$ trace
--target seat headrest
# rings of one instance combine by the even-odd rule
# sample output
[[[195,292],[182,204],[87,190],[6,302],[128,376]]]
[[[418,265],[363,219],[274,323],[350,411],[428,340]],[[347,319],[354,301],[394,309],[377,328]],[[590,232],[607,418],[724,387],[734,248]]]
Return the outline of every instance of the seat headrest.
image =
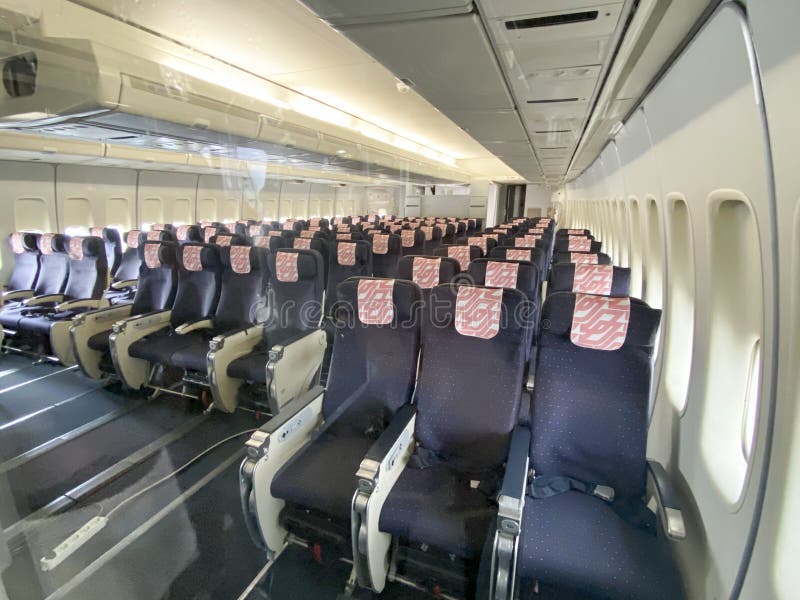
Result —
[[[337,285],[337,301],[333,309],[339,323],[358,323],[363,326],[384,325],[395,327],[400,325],[407,326],[418,323],[421,300],[421,292],[419,287],[410,281],[363,277],[352,277]]]
[[[186,243],[178,248],[177,252],[179,256],[179,263],[185,270],[192,271],[200,271],[204,269],[211,269],[221,267],[219,248],[215,245],[195,243]]]
[[[227,233],[220,233],[212,238],[211,242],[221,247],[249,245],[246,239],[240,235]]]
[[[159,230],[152,229],[149,231],[139,233],[139,244],[141,244],[145,241],[175,241],[175,235],[170,231],[165,229]]]
[[[180,242],[202,242],[203,240],[202,229],[197,225],[181,225],[176,228],[176,239]]]
[[[39,250],[43,255],[47,255],[55,253],[67,253],[67,237],[62,234],[45,233],[40,236],[37,241],[37,246]]]
[[[365,265],[369,261],[371,254],[370,243],[361,240],[355,241],[336,241],[336,261],[338,265],[345,266]]]
[[[125,235],[125,242],[127,247],[136,249],[140,246],[139,237],[142,232],[137,229],[128,231]]]
[[[544,342],[547,336],[559,336],[567,339],[576,346],[593,350],[612,351],[627,346],[653,347],[660,322],[661,311],[650,307],[639,299],[624,297],[617,298],[567,292],[556,292],[548,297],[542,308],[542,329],[541,336]]]
[[[317,251],[306,249],[282,248],[268,254],[267,260],[270,276],[283,283],[289,283],[316,278],[322,271],[322,257]]]
[[[175,267],[178,263],[176,248],[176,243],[169,241],[146,241],[139,246],[137,250],[140,259],[148,268],[153,269],[164,267]]]
[[[477,284],[493,288],[513,288],[528,291],[538,283],[537,270],[529,260],[521,261],[493,258],[482,258],[472,261],[469,272]]]
[[[577,293],[612,296],[629,296],[630,282],[630,269],[608,265],[557,263],[552,266],[548,288],[549,293],[564,291],[571,291]]]
[[[246,274],[252,271],[259,271],[266,268],[266,259],[268,251],[264,248],[244,245],[232,245],[228,247],[223,247],[221,251],[221,260],[223,265],[238,274]]]
[[[436,250],[437,255],[446,256],[457,260],[462,271],[468,270],[471,261],[481,257],[481,249],[475,246],[463,245],[445,245]]]
[[[90,227],[90,235],[96,237],[100,237],[104,242],[108,242],[116,244],[121,244],[121,238],[119,232],[115,229],[111,227]]]
[[[68,251],[70,259],[75,261],[79,261],[85,258],[95,258],[101,255],[105,256],[105,248],[103,240],[99,237],[90,236],[84,237],[74,236],[69,239],[68,246]]]
[[[24,252],[34,252],[38,251],[38,244],[39,234],[31,232],[15,232],[8,235],[9,244],[14,254],[21,254]]]
[[[499,335],[519,341],[527,341],[528,332],[533,325],[533,306],[523,293],[515,289],[505,289],[455,284],[442,284],[431,289],[430,314],[434,327],[441,328],[454,328],[456,332],[463,336],[489,340]]]
[[[402,258],[398,265],[398,275],[401,279],[413,281],[422,289],[430,289],[441,283],[449,283],[462,271],[457,260],[444,256],[409,255]]]

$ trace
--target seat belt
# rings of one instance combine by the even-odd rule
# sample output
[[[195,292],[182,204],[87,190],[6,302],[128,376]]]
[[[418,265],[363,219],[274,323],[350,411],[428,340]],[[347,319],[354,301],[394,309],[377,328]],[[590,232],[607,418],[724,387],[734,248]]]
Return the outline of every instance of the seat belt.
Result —
[[[565,476],[540,476],[534,477],[530,485],[530,493],[532,497],[542,499],[552,497],[570,491],[576,491],[597,497],[609,503],[614,502],[615,494],[613,487],[592,483],[587,483],[577,479]]]

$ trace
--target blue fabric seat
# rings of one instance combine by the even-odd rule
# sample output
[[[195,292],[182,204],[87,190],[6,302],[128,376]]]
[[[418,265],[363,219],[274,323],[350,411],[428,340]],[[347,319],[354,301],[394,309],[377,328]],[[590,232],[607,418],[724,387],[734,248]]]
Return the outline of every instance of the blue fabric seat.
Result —
[[[272,495],[305,508],[317,509],[342,520],[349,520],[351,501],[356,489],[355,473],[368,450],[399,409],[411,401],[419,352],[420,320],[420,290],[411,282],[396,280],[391,284],[393,313],[390,323],[384,325],[368,324],[361,321],[359,309],[359,285],[390,281],[370,278],[350,278],[339,286],[336,307],[336,330],[329,381],[322,405],[325,432],[296,455],[276,474],[271,487]],[[349,404],[339,410],[346,400]]]
[[[37,244],[39,235],[31,232],[16,232],[9,235],[9,245],[14,255],[14,263],[5,287],[7,291],[28,290],[34,289],[39,269],[40,253]]]
[[[331,247],[327,286],[326,287],[325,314],[330,316],[333,303],[337,297],[337,286],[350,277],[357,277],[372,276],[373,269],[371,244],[363,240],[350,241],[336,240]]]
[[[575,491],[570,491],[559,495],[543,499],[527,498],[523,518],[525,529],[520,539],[518,566],[518,576],[523,579],[560,584],[566,591],[593,598],[630,598],[660,600],[677,600],[685,595],[665,538],[656,537],[652,532],[633,527],[615,512],[609,504],[599,498]]]

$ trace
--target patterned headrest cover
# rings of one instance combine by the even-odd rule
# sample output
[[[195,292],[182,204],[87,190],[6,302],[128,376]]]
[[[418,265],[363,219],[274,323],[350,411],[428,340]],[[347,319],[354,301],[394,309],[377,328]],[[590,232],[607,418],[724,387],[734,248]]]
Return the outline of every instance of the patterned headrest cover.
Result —
[[[234,272],[238,274],[248,274],[251,270],[251,247],[247,246],[230,246],[228,249],[231,267]]]
[[[268,232],[268,237],[282,237],[282,235],[281,231],[278,231],[272,230]]]
[[[253,246],[258,247],[265,248],[269,248],[269,236],[257,236],[252,239]]]
[[[479,246],[485,256],[487,252],[487,242],[485,237],[475,237],[468,237],[467,239],[468,245]]]
[[[448,227],[447,224],[438,224],[434,226],[440,230],[443,237],[447,235],[447,231]]]
[[[493,233],[485,233],[484,232],[483,237],[494,239],[497,242],[499,242],[499,234]]]
[[[435,228],[428,226],[422,226],[421,228],[425,235],[425,240],[428,241],[432,240],[433,236],[433,229]]]
[[[337,260],[339,265],[346,266],[352,266],[356,264],[356,250],[357,244],[354,242],[339,242],[337,245]]]
[[[528,239],[534,236],[529,236],[525,236],[520,238],[514,238],[515,247],[524,248],[531,248],[535,247],[535,241]]]
[[[161,239],[163,230],[161,230],[152,229],[146,233],[146,239],[149,241],[157,241]]]
[[[530,261],[532,257],[531,254],[532,254],[530,249],[512,249],[510,248],[506,250],[506,258],[510,260],[515,260]]]
[[[408,223],[408,224],[411,230],[414,230],[418,228],[419,227],[419,223],[415,222]]]
[[[567,232],[568,235],[579,235],[583,236],[586,233],[584,229],[568,229]]]
[[[304,249],[311,249],[311,238],[300,237],[293,240],[293,248]]]
[[[361,218],[358,216],[354,216],[352,217],[351,218],[351,223],[354,225],[356,225],[360,223],[361,222]]]
[[[441,258],[428,258],[417,256],[413,257],[412,279],[421,289],[430,289],[439,284],[440,274]]]
[[[132,230],[126,233],[125,240],[126,246],[129,248],[138,248],[139,244],[139,236],[141,232],[140,230]]]
[[[336,239],[339,240],[345,240],[347,241],[352,239],[352,235],[349,233],[337,233],[336,235]]]
[[[414,246],[415,234],[415,230],[401,230],[401,238],[403,247],[409,248]]]
[[[186,245],[182,247],[182,257],[183,265],[186,270],[197,272],[202,270],[201,254],[204,247],[197,245]]]
[[[210,243],[210,241],[217,233],[217,228],[212,226],[207,226],[209,227],[204,227],[203,231],[204,243]]]
[[[145,263],[148,268],[153,269],[160,268],[162,264],[159,256],[161,247],[161,244],[144,244],[144,251]]]
[[[216,235],[215,241],[218,246],[225,247],[230,246],[233,239],[233,235]]]
[[[151,228],[152,230],[161,231],[165,229],[165,225],[161,223],[155,223],[157,224],[153,224]]]
[[[248,235],[253,236],[257,236],[261,235],[262,230],[262,226],[257,224],[256,225],[252,225],[248,226]]]
[[[189,229],[189,225],[182,225],[177,228],[176,232],[176,236],[179,241],[186,241]]]
[[[394,279],[361,279],[358,283],[358,318],[365,325],[386,325],[391,323],[394,317],[393,295]]]
[[[630,317],[630,301],[629,297],[615,298],[594,295],[576,294],[575,304],[570,335],[571,342],[580,347],[596,350],[612,351],[620,348],[625,343]]]
[[[300,233],[300,237],[303,238],[313,238],[315,231],[309,230],[302,230]]]
[[[372,236],[372,247],[373,253],[377,254],[384,255],[388,253],[389,239],[389,234],[376,234]]]
[[[299,254],[291,252],[282,252],[280,251],[276,253],[275,262],[276,276],[279,282],[297,282],[299,278],[298,265],[297,267],[298,255]]]
[[[534,234],[544,234],[545,232],[545,228],[535,227],[531,229],[531,232]]]
[[[491,339],[499,333],[503,293],[503,289],[492,289],[468,286],[459,286],[456,299],[455,326],[456,331],[462,335],[484,339]]]
[[[309,225],[314,227],[318,227],[320,223],[320,218],[312,218],[308,220],[309,224]]]
[[[577,293],[597,295],[610,295],[613,281],[613,265],[576,264],[574,268],[572,291]]]
[[[519,263],[501,262],[489,261],[486,266],[484,286],[494,288],[508,288],[513,289],[517,287],[518,271],[519,267]]]
[[[470,246],[448,246],[448,256],[457,260],[462,271],[466,271],[468,268],[471,261],[470,254]]]
[[[576,236],[570,236],[568,244],[568,252],[589,252],[591,249],[591,241],[588,237]]]
[[[17,254],[21,254],[25,252],[25,247],[23,242],[23,238],[24,234],[19,232],[14,232],[9,237],[9,242],[13,253]]]
[[[570,262],[577,264],[598,264],[598,255],[593,253],[582,253],[570,252]]]
[[[45,233],[47,234],[42,234],[38,241],[38,245],[40,252],[44,255],[48,255],[53,254],[54,250],[53,247],[53,243],[55,239],[55,234]]]
[[[72,237],[69,241],[69,248],[68,252],[70,260],[82,260],[84,255],[83,248],[83,243],[86,238],[80,237]]]
[[[294,221],[289,220],[283,223],[282,228],[284,230],[294,230]]]

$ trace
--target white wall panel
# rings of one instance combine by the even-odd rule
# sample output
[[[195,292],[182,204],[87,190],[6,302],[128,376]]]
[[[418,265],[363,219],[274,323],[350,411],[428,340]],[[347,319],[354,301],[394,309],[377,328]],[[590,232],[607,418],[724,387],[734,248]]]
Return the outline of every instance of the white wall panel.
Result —
[[[85,229],[91,226],[117,225],[123,231],[132,227],[136,219],[136,171],[128,169],[111,168],[76,165],[59,165],[56,174],[57,204],[59,213],[59,224],[62,231],[71,228]],[[89,231],[81,231],[84,235]]]
[[[161,200],[161,218],[164,222],[173,223],[191,223],[195,221],[196,200],[198,176],[194,174],[147,171],[142,171],[139,177],[138,193],[140,213],[143,217],[148,215],[141,214],[146,210],[143,205],[147,198],[157,198]]]

